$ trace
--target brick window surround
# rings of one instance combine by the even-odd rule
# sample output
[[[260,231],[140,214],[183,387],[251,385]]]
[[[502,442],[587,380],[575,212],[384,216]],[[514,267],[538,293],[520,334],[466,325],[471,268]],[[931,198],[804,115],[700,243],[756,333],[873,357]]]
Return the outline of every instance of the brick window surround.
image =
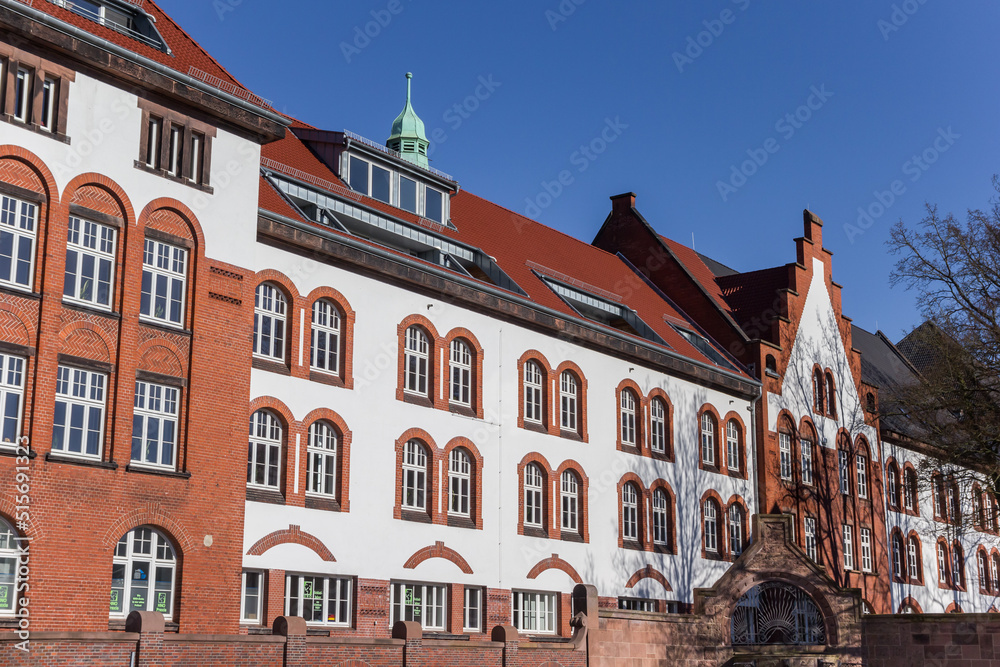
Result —
[[[536,452],[531,452],[523,457],[518,465],[518,534],[559,540],[589,543],[589,479],[578,462],[568,459],[554,469],[550,465],[544,456]],[[529,464],[535,464],[539,469],[543,478],[542,493],[542,529],[524,524],[524,482],[525,470]],[[565,471],[571,471],[576,475],[578,486],[577,522],[578,532],[563,532],[561,528],[561,476]]]
[[[424,429],[412,428],[402,434],[395,442],[395,500],[393,516],[397,519],[483,530],[482,510],[483,502],[482,476],[483,457],[473,442],[465,437],[454,437],[442,448],[438,447],[432,437]],[[421,443],[427,456],[427,470],[425,480],[425,511],[403,509],[403,463],[406,444],[412,439]],[[451,452],[459,447],[468,455],[470,464],[469,517],[452,515],[449,511],[450,490],[449,465]]]
[[[57,139],[66,143],[71,143],[66,134],[70,85],[75,79],[75,71],[56,64],[6,43],[0,43],[0,68],[3,78],[0,87],[4,94],[0,102],[0,119]],[[30,76],[30,96],[26,103],[27,117],[23,123],[15,118],[16,92],[16,79],[18,70],[27,70]],[[45,128],[43,97],[46,80],[50,84],[51,106],[51,130]]]
[[[210,184],[210,176],[212,160],[212,144],[217,132],[214,126],[194,119],[143,98],[138,98],[138,107],[142,114],[140,129],[138,158],[133,165],[138,169],[152,173],[173,181],[191,186],[210,194],[214,192]],[[170,174],[171,136],[174,128],[180,131],[181,151],[180,168],[177,174]],[[149,146],[151,118],[160,119],[157,155],[150,155]],[[193,165],[189,155],[192,145],[192,138],[200,136],[200,159],[198,164]],[[197,170],[192,173],[192,166]]]

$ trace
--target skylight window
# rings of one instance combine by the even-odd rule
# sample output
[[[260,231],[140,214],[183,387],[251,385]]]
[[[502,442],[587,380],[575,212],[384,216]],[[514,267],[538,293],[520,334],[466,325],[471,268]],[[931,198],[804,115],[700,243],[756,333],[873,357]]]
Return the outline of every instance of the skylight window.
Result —
[[[736,370],[736,368],[704,337],[692,331],[672,325],[675,330],[688,342],[708,358],[718,365],[730,370]]]
[[[50,2],[115,31],[142,42],[156,49],[166,51],[166,45],[156,29],[150,16],[139,10],[131,3],[125,1],[105,0],[50,0]]]
[[[665,341],[658,335],[631,309],[625,306],[594,295],[536,273],[542,281],[576,312],[585,318],[618,330],[666,346]]]

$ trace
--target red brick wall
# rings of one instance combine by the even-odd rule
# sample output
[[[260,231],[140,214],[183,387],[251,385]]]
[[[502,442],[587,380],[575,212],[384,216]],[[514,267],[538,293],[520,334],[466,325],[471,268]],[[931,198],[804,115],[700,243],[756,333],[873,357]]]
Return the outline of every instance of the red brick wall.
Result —
[[[1000,618],[995,615],[979,614],[945,615],[928,615],[868,616],[863,619],[862,628],[864,650],[868,667],[989,667],[1000,663]]]

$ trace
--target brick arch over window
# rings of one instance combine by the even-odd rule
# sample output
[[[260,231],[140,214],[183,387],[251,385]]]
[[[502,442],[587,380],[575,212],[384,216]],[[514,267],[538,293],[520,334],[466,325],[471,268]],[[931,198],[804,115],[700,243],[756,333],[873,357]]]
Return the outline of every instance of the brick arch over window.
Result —
[[[412,401],[439,409],[448,410],[448,400],[442,394],[439,381],[445,365],[441,362],[443,354],[447,354],[442,338],[433,323],[423,315],[413,314],[403,319],[397,326],[398,344],[397,384],[396,399],[402,401]],[[427,337],[428,347],[427,382],[427,397],[416,396],[405,391],[405,379],[406,367],[405,363],[406,335],[407,330],[413,326],[420,328]]]
[[[649,450],[649,455],[656,458],[662,458],[669,461],[673,461],[675,456],[674,441],[674,406],[667,392],[659,387],[653,387],[645,398],[649,413],[647,420],[649,424],[648,428],[650,433]],[[651,427],[652,419],[651,407],[654,399],[662,401],[665,410],[664,421],[664,430],[665,450],[663,454],[652,451],[652,431]]]
[[[639,476],[633,472],[627,472],[619,479],[617,487],[617,501],[618,543],[619,548],[629,548],[624,538],[624,526],[623,513],[624,509],[623,496],[623,491],[626,484],[633,484],[636,490],[637,498],[637,510],[636,525],[639,549],[644,550],[651,540],[647,538],[648,526],[648,516],[646,511],[647,503],[647,494],[645,486]]]
[[[889,456],[886,460],[884,469],[886,481],[885,489],[885,498],[886,506],[895,511],[901,510],[903,505],[903,497],[904,491],[902,473],[902,469],[898,462],[893,456]],[[895,505],[889,492],[889,483],[890,479],[894,482],[896,490],[896,501]]]
[[[625,588],[631,589],[643,579],[651,579],[661,584],[666,591],[670,592],[673,590],[665,575],[648,563],[645,567],[641,568],[633,573],[625,584]]]
[[[279,399],[269,396],[264,396],[252,399],[246,418],[248,426],[254,414],[261,409],[273,414],[278,420],[282,429],[281,452],[279,456],[281,468],[279,475],[279,491],[287,502],[294,490],[294,467],[289,465],[289,459],[292,448],[290,444],[294,436],[293,431],[298,425],[293,414],[286,404]]]
[[[157,503],[152,501],[134,507],[114,521],[105,533],[102,542],[102,547],[106,550],[112,550],[124,534],[137,527],[147,525],[154,527],[162,531],[182,554],[190,551],[196,546],[193,538],[180,522],[167,510]]]
[[[579,484],[578,509],[578,525],[580,530],[579,534],[584,543],[589,543],[589,479],[583,471],[583,467],[575,460],[570,459],[563,462],[553,473],[552,479],[559,490],[559,500],[554,503],[556,516],[561,516],[561,482],[563,473],[569,471],[575,475]],[[561,536],[561,520],[559,528]]]
[[[158,373],[180,378],[186,377],[185,356],[172,341],[164,337],[158,337],[146,341],[139,346],[137,353],[138,362],[137,369]]]
[[[700,407],[697,413],[697,420],[696,424],[698,460],[700,469],[713,472],[721,472],[721,455],[720,440],[724,440],[724,424],[717,410],[711,405],[706,403]],[[714,456],[714,465],[707,464],[705,461],[705,454],[702,439],[702,424],[703,416],[707,414],[711,416],[714,423]]]
[[[350,389],[354,389],[353,366],[353,349],[356,314],[346,297],[339,291],[330,287],[322,286],[316,288],[302,298],[307,323],[311,325],[312,319],[312,310],[316,302],[322,299],[333,303],[338,310],[341,317],[339,376],[335,377],[326,373],[309,371],[308,376],[312,380],[344,387]],[[310,325],[309,342],[309,350],[303,350],[305,371],[311,369],[312,357],[312,333]]]
[[[139,215],[139,225],[143,230],[152,229],[184,238],[193,243],[199,256],[204,256],[205,238],[201,224],[193,211],[184,204],[171,198],[157,198],[147,204]]]
[[[641,454],[648,454],[648,445],[646,441],[648,426],[645,422],[646,408],[646,403],[644,395],[638,384],[630,379],[626,378],[619,383],[615,390],[616,435],[617,450]],[[634,438],[634,446],[625,444],[623,437],[622,408],[622,398],[625,391],[630,392],[634,400],[635,419]]]
[[[959,604],[955,602],[951,602],[946,609],[944,613],[964,613],[962,608]]]
[[[110,334],[95,323],[85,320],[79,320],[66,325],[59,333],[61,353],[94,360],[106,363],[111,363],[112,356],[116,349],[115,341]]]
[[[50,206],[54,206],[58,204],[59,193],[55,178],[43,160],[30,151],[22,147],[13,145],[0,145],[0,180],[7,183],[42,194],[47,198]]]
[[[256,368],[287,374],[291,374],[291,368],[295,366],[300,352],[300,344],[299,337],[293,334],[296,330],[302,298],[292,280],[279,271],[271,269],[265,269],[253,275],[251,279],[252,293],[247,295],[252,299],[253,306],[256,310],[256,301],[257,291],[262,285],[269,284],[280,293],[286,299],[286,311],[284,317],[284,344],[283,359],[259,358],[255,352],[252,357],[252,365]],[[254,331],[254,342],[251,347],[256,346],[256,331]]]
[[[913,576],[909,571],[909,565],[907,560],[908,554],[908,545],[900,527],[896,526],[890,532],[887,548],[889,560],[889,575],[892,580],[898,582],[905,582]],[[899,568],[897,568],[895,550],[898,544],[899,550]]]
[[[537,350],[532,349],[523,353],[517,362],[518,376],[518,416],[517,427],[526,428],[525,418],[524,373],[524,367],[530,361],[536,362],[543,376],[541,404],[542,422],[542,428],[547,432],[552,433],[558,429],[558,424],[554,423],[554,416],[551,409],[552,401],[551,395],[552,389],[552,379],[554,372],[546,357]],[[538,430],[537,424],[527,427]]]
[[[339,435],[339,441],[337,447],[337,490],[336,497],[339,511],[346,512],[350,511],[350,457],[353,434],[344,419],[336,412],[328,408],[317,408],[308,413],[301,422],[302,440],[302,446],[305,450],[308,446],[309,426],[318,421],[326,421],[333,425]],[[303,468],[308,471],[308,457],[305,458],[307,462]],[[306,506],[310,505],[307,499]]]
[[[553,569],[561,570],[569,576],[577,584],[583,583],[582,579],[573,566],[563,559],[559,558],[558,554],[552,554],[550,557],[543,559],[534,565],[527,574],[527,579],[535,579],[542,573],[548,570]]]
[[[32,521],[31,514],[19,521],[14,518],[18,516],[17,508],[13,503],[5,499],[0,499],[0,517],[7,521],[14,529],[17,534],[22,537],[28,537],[34,540],[40,539],[43,535],[42,526],[41,522]],[[24,518],[23,509],[21,514]]]
[[[747,427],[742,417],[737,411],[730,411],[724,416],[721,428],[722,445],[719,453],[725,452],[725,465],[721,466],[725,475],[746,479],[747,473]],[[736,469],[733,469],[729,460],[728,439],[728,430],[730,422],[735,422],[739,432],[738,458]]]
[[[470,410],[479,419],[483,419],[483,377],[484,349],[475,335],[467,329],[459,327],[451,330],[444,338],[442,345],[445,351],[443,357],[442,372],[447,388],[445,399],[449,409],[459,412]],[[451,405],[451,343],[457,339],[463,341],[469,348],[472,357],[471,400],[469,409],[459,405]]]
[[[474,574],[473,570],[465,558],[460,555],[457,551],[446,546],[440,541],[436,541],[433,545],[422,548],[409,557],[403,566],[406,569],[414,569],[426,560],[437,558],[447,560],[455,564],[464,574]]]
[[[10,303],[0,302],[0,335],[5,341],[26,346],[30,346],[32,340],[36,340],[37,330],[33,318],[28,316],[22,309]]]
[[[543,511],[544,521],[543,530],[546,531],[546,536],[551,539],[558,539],[560,535],[559,527],[555,525],[554,514],[555,501],[553,497],[553,479],[554,473],[544,456],[536,452],[530,452],[524,456],[518,464],[517,470],[518,474],[518,535],[525,535],[524,514],[524,472],[526,467],[533,463],[537,465],[545,478],[543,482]],[[529,530],[538,530],[529,528]]]
[[[676,497],[670,484],[661,478],[654,481],[650,486],[647,493],[650,510],[650,534],[651,538],[646,550],[657,551],[665,551],[669,553],[677,553],[676,532],[677,528],[676,509]],[[665,492],[667,500],[668,544],[664,546],[656,544],[653,533],[653,510],[652,505],[654,494],[657,489],[661,489]]]
[[[472,471],[472,477],[470,493],[470,517],[476,529],[483,530],[482,510],[483,502],[483,490],[482,475],[484,458],[474,443],[466,437],[459,436],[450,440],[441,451],[435,451],[435,468],[439,460],[442,474],[446,476],[442,482],[442,493],[450,494],[450,456],[452,451],[457,448],[463,449],[469,454]],[[450,497],[445,497],[445,503],[444,518],[447,519]]]
[[[315,552],[321,559],[327,562],[337,562],[334,556],[318,537],[301,530],[299,525],[289,525],[288,529],[284,529],[272,532],[259,540],[247,551],[247,555],[258,556],[277,546],[284,544],[297,544],[308,548]]]
[[[553,371],[551,385],[554,389],[555,403],[555,413],[552,420],[557,428],[559,435],[565,437],[577,437],[584,442],[589,442],[588,421],[588,381],[581,368],[574,362],[570,360],[565,360]],[[577,428],[575,432],[561,429],[561,400],[562,388],[561,381],[563,372],[568,372],[577,380]]]
[[[77,205],[108,215],[122,218],[126,226],[136,224],[136,214],[128,196],[118,183],[102,174],[91,172],[75,176],[67,185],[63,194],[63,198],[70,206]]]
[[[916,572],[909,572],[909,567],[907,573],[912,580],[918,581],[920,585],[925,585],[923,557],[923,544],[920,534],[912,529],[906,537],[905,545],[908,549],[911,541],[915,542],[917,554],[916,552],[917,569]],[[908,550],[906,555],[908,558]]]
[[[724,508],[724,526],[722,531],[726,540],[727,551],[733,561],[739,556],[733,552],[730,529],[730,518],[729,513],[732,507],[737,507],[741,510],[742,516],[741,518],[742,522],[741,527],[742,551],[746,551],[750,544],[751,515],[744,498],[738,494],[733,494],[729,499]]]
[[[897,613],[903,613],[903,610],[908,607],[914,610],[915,613],[920,614],[924,613],[920,604],[913,597],[907,596],[901,601],[899,609]]]
[[[824,415],[826,414],[826,378],[824,368],[815,362],[811,372],[812,394],[812,409],[814,413]]]

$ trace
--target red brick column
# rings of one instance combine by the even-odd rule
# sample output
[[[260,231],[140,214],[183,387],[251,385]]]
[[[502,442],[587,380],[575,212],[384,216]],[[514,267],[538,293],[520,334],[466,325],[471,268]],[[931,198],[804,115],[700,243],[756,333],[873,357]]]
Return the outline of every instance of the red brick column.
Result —
[[[503,642],[503,649],[502,664],[505,667],[512,667],[518,664],[517,660],[517,656],[519,641],[519,637],[517,629],[510,625],[498,625],[492,629],[491,636],[491,640],[495,642]]]
[[[275,620],[284,614],[284,608],[285,570],[271,569],[267,573],[267,586],[265,604],[264,625],[270,625],[277,621]]]
[[[126,620],[126,632],[139,633],[140,638],[134,667],[160,667],[164,664],[163,659],[163,643],[164,621],[163,615],[158,612],[149,612],[131,611]]]
[[[306,643],[307,627],[304,618],[298,617],[279,616],[274,622],[272,629],[273,635],[285,636],[284,667],[303,667],[306,663]]]
[[[434,661],[426,659],[422,646],[422,629],[419,623],[411,621],[397,621],[394,625],[392,631],[392,639],[404,639],[403,664],[407,667],[433,667]]]

